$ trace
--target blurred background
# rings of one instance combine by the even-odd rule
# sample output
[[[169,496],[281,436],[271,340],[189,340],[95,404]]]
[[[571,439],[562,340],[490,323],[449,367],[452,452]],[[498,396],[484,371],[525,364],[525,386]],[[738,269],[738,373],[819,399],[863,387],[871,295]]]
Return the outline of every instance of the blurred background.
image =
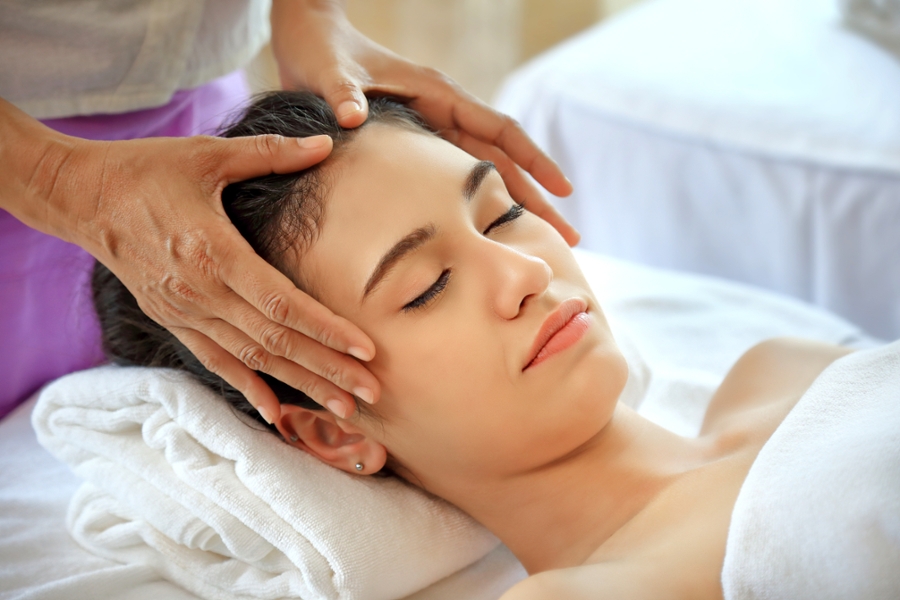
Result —
[[[505,76],[525,61],[565,39],[641,0],[481,0],[347,0],[347,13],[352,23],[362,32],[378,43],[419,64],[431,66],[444,72],[481,99],[490,102]],[[278,79],[275,64],[267,47],[253,63],[248,73],[251,86],[256,91],[278,88]]]

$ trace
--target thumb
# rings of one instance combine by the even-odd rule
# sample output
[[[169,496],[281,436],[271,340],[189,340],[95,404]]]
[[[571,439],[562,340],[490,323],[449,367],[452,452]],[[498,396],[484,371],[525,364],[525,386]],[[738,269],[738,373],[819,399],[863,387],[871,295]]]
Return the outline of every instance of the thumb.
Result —
[[[354,128],[360,126],[368,117],[368,106],[367,99],[357,83],[343,72],[337,70],[326,74],[320,88],[324,91],[324,98],[332,109],[340,125],[345,128]]]
[[[229,183],[275,173],[290,173],[306,169],[324,160],[332,151],[333,141],[328,135],[321,135],[304,138],[296,138],[270,134],[266,135],[219,139],[220,168],[225,180]]]

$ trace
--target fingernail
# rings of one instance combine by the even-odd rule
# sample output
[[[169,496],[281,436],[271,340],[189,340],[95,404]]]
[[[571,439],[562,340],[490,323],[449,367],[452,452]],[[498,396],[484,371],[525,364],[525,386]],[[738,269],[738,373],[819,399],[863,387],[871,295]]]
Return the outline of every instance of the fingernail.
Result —
[[[258,407],[257,409],[259,413],[262,417],[269,425],[273,425],[273,419],[271,415],[268,410],[263,407]]]
[[[354,346],[347,349],[347,353],[359,359],[359,360],[368,361],[372,359],[371,353],[367,350],[361,347]]]
[[[354,101],[345,101],[339,105],[336,114],[339,120],[341,120],[353,114],[362,110],[362,106],[358,102]]]
[[[348,410],[345,404],[339,400],[334,399],[328,400],[325,404],[329,411],[339,417],[343,419],[347,419],[351,416],[352,412]]]
[[[353,390],[354,395],[358,397],[364,401],[369,404],[374,404],[374,393],[370,389],[363,387],[354,387]]]
[[[314,136],[302,138],[297,138],[297,142],[301,147],[309,149],[318,148],[327,145],[331,138],[327,135],[318,135]]]

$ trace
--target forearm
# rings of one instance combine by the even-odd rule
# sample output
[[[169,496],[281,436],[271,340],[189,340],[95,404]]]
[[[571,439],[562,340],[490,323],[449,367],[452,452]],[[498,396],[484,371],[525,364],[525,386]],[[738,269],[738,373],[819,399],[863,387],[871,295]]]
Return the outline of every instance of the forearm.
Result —
[[[273,37],[277,26],[285,23],[294,24],[302,22],[303,16],[315,12],[338,15],[344,15],[347,3],[343,0],[272,0],[270,18],[273,28]]]
[[[72,242],[68,225],[71,221],[69,204],[70,196],[79,194],[70,181],[73,157],[84,141],[57,133],[0,98],[0,207],[31,227]]]

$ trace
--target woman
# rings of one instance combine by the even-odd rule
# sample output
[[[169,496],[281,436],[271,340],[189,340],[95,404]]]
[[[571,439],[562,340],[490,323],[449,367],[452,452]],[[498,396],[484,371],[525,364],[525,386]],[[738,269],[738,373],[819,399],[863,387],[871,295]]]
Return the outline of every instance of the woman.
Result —
[[[605,597],[638,598],[721,598],[720,576],[730,517],[740,486],[762,445],[821,371],[849,350],[824,344],[787,340],[767,342],[748,351],[733,368],[712,401],[699,438],[687,440],[662,429],[616,402],[627,380],[627,368],[594,296],[560,233],[513,201],[492,164],[476,159],[430,133],[413,111],[389,99],[371,99],[367,125],[355,131],[341,129],[326,103],[308,94],[276,93],[259,99],[225,135],[231,137],[270,132],[302,136],[325,133],[334,139],[334,150],[326,162],[300,173],[268,176],[231,185],[222,196],[226,212],[255,250],[306,292],[371,336],[379,352],[368,365],[382,386],[382,401],[345,418],[327,412],[295,390],[270,379],[282,405],[274,426],[285,441],[337,468],[366,477],[386,470],[460,507],[495,533],[533,575],[507,593],[506,599]],[[176,339],[143,315],[125,288],[100,264],[95,273],[95,297],[108,353],[120,363],[187,369],[245,411],[250,409],[238,392],[204,369]]]

